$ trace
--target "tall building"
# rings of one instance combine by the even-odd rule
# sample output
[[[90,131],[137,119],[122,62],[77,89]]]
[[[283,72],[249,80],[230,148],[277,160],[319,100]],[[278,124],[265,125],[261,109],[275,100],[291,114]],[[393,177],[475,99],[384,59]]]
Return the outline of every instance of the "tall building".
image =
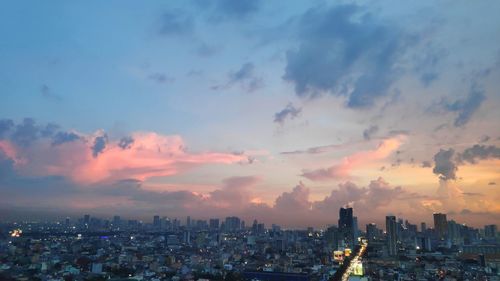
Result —
[[[396,256],[397,252],[397,240],[398,224],[395,216],[386,216],[386,227],[387,243],[387,247],[389,256]]]
[[[447,219],[446,214],[439,213],[435,213],[433,214],[434,222],[434,227],[436,234],[439,239],[444,239],[447,234],[448,227],[447,226]]]
[[[210,229],[215,230],[219,229],[219,219],[215,218],[209,220],[209,225]]]
[[[234,216],[232,217],[226,217],[225,222],[225,230],[228,231],[235,231],[239,230],[241,226],[241,222],[239,218]]]
[[[155,215],[153,218],[153,226],[156,228],[160,228],[161,224],[160,221],[160,217],[159,215]]]
[[[189,216],[187,216],[186,223],[186,227],[190,228],[191,226],[191,217]]]
[[[425,222],[421,222],[421,232],[426,232],[427,231],[427,227]]]
[[[83,219],[84,224],[88,224],[87,225],[90,223],[90,215],[86,214],[84,216],[84,221]]]
[[[379,232],[375,223],[371,223],[366,225],[366,235],[369,242],[372,242],[378,238],[378,234]]]
[[[354,245],[355,238],[354,237],[354,226],[353,209],[349,207],[345,208],[340,208],[339,213],[338,228],[343,241],[349,247],[353,247]]]
[[[492,239],[496,237],[497,233],[497,225],[486,225],[484,228],[484,230],[485,238],[490,239]]]

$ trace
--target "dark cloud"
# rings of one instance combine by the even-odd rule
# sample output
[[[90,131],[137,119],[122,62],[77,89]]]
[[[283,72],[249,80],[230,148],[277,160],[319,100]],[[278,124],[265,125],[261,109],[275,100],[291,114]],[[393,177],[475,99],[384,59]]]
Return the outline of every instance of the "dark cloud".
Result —
[[[162,35],[168,36],[175,35],[186,35],[191,34],[194,30],[194,22],[192,17],[186,13],[179,11],[171,11],[163,14],[160,25],[159,32]]]
[[[438,79],[439,75],[436,73],[425,73],[420,76],[420,80],[426,87],[430,85],[433,82]]]
[[[286,119],[293,119],[299,116],[302,110],[301,108],[297,108],[291,103],[289,103],[285,108],[278,112],[274,114],[274,122],[279,124],[282,125],[285,123]]]
[[[108,137],[107,134],[103,134],[102,136],[99,136],[94,139],[94,143],[92,147],[91,146],[93,157],[97,157],[105,148],[108,141]]]
[[[444,108],[448,111],[457,113],[457,116],[454,121],[454,125],[457,127],[463,126],[469,122],[472,116],[479,108],[483,102],[486,98],[485,94],[483,89],[474,84],[470,89],[468,96],[464,98],[451,103],[443,102]]]
[[[22,146],[29,146],[30,144],[38,139],[39,129],[39,128],[36,124],[35,120],[31,118],[25,118],[22,123],[15,126],[15,129],[11,137],[14,142]]]
[[[56,101],[61,101],[62,99],[60,96],[54,93],[53,92],[48,85],[44,84],[40,87],[40,91],[42,95],[44,98]]]
[[[479,142],[482,143],[488,142],[491,138],[490,136],[486,135],[484,135],[484,136],[480,138]]]
[[[456,179],[457,166],[453,159],[455,151],[451,148],[447,150],[440,149],[440,151],[434,155],[434,163],[435,165],[433,169],[433,173],[439,175],[440,179],[445,180],[452,180]]]
[[[496,182],[489,182],[488,185],[492,185],[490,186],[495,185],[496,185]]]
[[[14,125],[14,122],[10,119],[1,119],[0,122],[0,139],[4,137],[11,129]]]
[[[466,149],[458,155],[458,160],[461,162],[467,162],[473,164],[475,164],[477,160],[494,159],[500,159],[500,148],[494,145],[481,145],[477,144],[473,146]]]
[[[77,134],[73,132],[69,132],[61,131],[57,133],[56,133],[52,139],[52,143],[50,143],[54,146],[60,145],[64,143],[71,142],[81,139],[81,137]]]
[[[396,26],[383,22],[356,5],[351,4],[329,7],[322,6],[308,10],[300,20],[300,44],[298,49],[288,51],[284,79],[294,83],[296,95],[313,97],[322,93],[328,93],[340,96],[347,96],[347,106],[353,108],[368,107],[372,105],[377,98],[387,94],[391,85],[398,77],[395,65],[410,43],[414,42],[416,37],[403,34]]]
[[[49,137],[53,136],[55,132],[59,129],[59,125],[52,123],[48,123],[46,126],[40,129],[40,133],[42,137]]]
[[[430,168],[432,167],[432,163],[429,161],[423,161],[421,165],[421,167],[426,168]]]
[[[134,143],[134,139],[130,136],[125,136],[127,137],[122,137],[119,142],[118,146],[123,149],[127,149],[130,148],[133,143]]]
[[[166,75],[166,74],[158,72],[154,73],[153,73],[148,76],[148,79],[152,80],[158,83],[169,83],[175,81],[175,79]]]
[[[228,17],[232,17],[238,19],[244,18],[258,11],[260,6],[261,2],[260,0],[241,0],[237,1],[229,0],[218,0],[216,4],[216,9],[222,14]]]
[[[236,71],[231,71],[229,74],[229,78],[228,82],[224,85],[217,85],[212,87],[213,90],[225,89],[230,87],[235,84],[241,85],[244,90],[248,92],[252,92],[262,87],[263,87],[263,82],[262,78],[256,76],[254,72],[255,68],[253,64],[249,62],[242,65],[240,69]]]
[[[371,139],[373,135],[377,133],[379,129],[378,127],[379,126],[373,125],[363,131],[363,137],[365,140],[369,140]]]

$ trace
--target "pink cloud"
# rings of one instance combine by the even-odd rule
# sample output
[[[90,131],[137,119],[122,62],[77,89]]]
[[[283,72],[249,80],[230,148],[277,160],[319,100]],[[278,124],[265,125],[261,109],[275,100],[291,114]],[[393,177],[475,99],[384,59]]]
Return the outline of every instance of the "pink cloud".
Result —
[[[351,171],[378,160],[381,160],[386,158],[393,152],[399,148],[405,140],[405,136],[398,136],[383,140],[375,150],[363,151],[355,153],[342,159],[341,163],[325,168],[313,170],[304,170],[302,176],[303,176],[313,181],[323,181],[333,179],[338,179],[349,178]]]
[[[56,175],[68,177],[74,181],[83,184],[90,184],[98,182],[126,179],[144,180],[153,177],[172,176],[201,165],[208,164],[230,164],[248,161],[248,156],[244,153],[229,153],[207,152],[194,153],[187,150],[183,139],[179,136],[166,136],[154,133],[145,133],[140,132],[132,134],[133,143],[124,148],[118,141],[106,143],[104,149],[95,157],[92,153],[93,136],[89,136],[77,141],[69,142],[55,146],[46,141],[41,140],[29,147],[23,148],[17,147],[7,142],[1,147],[10,158],[26,160],[16,167],[21,174],[39,176]]]

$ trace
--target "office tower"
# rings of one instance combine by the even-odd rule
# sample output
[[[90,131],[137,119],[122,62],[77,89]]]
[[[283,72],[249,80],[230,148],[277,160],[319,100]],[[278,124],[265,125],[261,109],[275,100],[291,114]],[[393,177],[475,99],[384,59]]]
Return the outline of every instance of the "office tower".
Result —
[[[239,218],[237,217],[226,217],[225,222],[225,230],[228,231],[235,231],[239,230],[241,226],[241,222]]]
[[[461,245],[462,243],[461,235],[460,230],[460,225],[455,222],[454,220],[451,220],[447,222],[447,231],[450,242],[454,245]]]
[[[355,215],[353,218],[353,233],[354,241],[358,241],[357,240],[359,236],[358,221],[358,219]]]
[[[334,226],[330,226],[325,232],[324,235],[324,239],[328,247],[329,247],[335,250],[338,249],[339,233],[338,228]]]
[[[486,225],[484,228],[484,230],[485,238],[490,239],[492,239],[496,237],[497,233],[497,225]]]
[[[435,213],[433,214],[434,222],[434,228],[438,239],[444,239],[447,234],[447,221],[446,214],[439,213]]]
[[[255,218],[252,225],[252,231],[254,234],[257,233],[258,222]]]
[[[189,216],[187,216],[186,223],[186,227],[190,228],[191,226],[191,217]]]
[[[87,225],[90,223],[90,215],[86,214],[84,216],[84,221],[83,219],[84,224],[88,224]]]
[[[348,207],[346,208],[340,208],[339,213],[338,228],[344,242],[348,247],[353,247],[354,245],[354,226],[353,209]]]
[[[116,214],[113,218],[113,221],[112,222],[114,226],[119,226],[121,223],[121,217],[117,215]]]
[[[245,222],[244,220],[241,220],[240,229],[245,230],[246,227]]]
[[[67,228],[70,224],[70,219],[68,216],[65,220],[65,225]]]
[[[387,243],[387,247],[389,256],[396,256],[397,252],[397,231],[398,224],[395,216],[386,216],[386,227]]]
[[[160,221],[160,217],[159,215],[155,215],[153,218],[153,226],[156,228],[160,228],[161,224]]]
[[[210,229],[215,230],[219,229],[219,219],[215,218],[216,219],[210,219],[209,222]]]
[[[427,230],[426,223],[425,222],[421,222],[421,232],[426,232]]]
[[[379,232],[375,223],[371,223],[366,225],[366,232],[367,238],[369,242],[369,243],[374,241],[378,238],[378,234]]]

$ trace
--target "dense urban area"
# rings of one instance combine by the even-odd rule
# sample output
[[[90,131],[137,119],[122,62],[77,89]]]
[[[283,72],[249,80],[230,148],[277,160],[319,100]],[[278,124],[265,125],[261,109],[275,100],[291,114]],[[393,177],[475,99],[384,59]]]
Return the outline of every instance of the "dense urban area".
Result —
[[[419,226],[396,216],[386,216],[384,226],[369,224],[363,228],[359,227],[352,208],[340,208],[338,224],[324,229],[309,228],[300,230],[284,229],[275,224],[268,226],[255,220],[249,224],[235,216],[222,219],[199,220],[188,217],[184,220],[155,216],[148,222],[129,220],[116,216],[109,220],[86,215],[76,220],[70,218],[55,222],[5,222],[0,225],[0,280],[214,280],[282,280],[286,281],[325,280],[500,280],[500,243],[496,225],[487,225],[480,229],[467,226],[448,219],[446,214],[437,213],[433,215],[434,224],[430,227],[421,222]]]

